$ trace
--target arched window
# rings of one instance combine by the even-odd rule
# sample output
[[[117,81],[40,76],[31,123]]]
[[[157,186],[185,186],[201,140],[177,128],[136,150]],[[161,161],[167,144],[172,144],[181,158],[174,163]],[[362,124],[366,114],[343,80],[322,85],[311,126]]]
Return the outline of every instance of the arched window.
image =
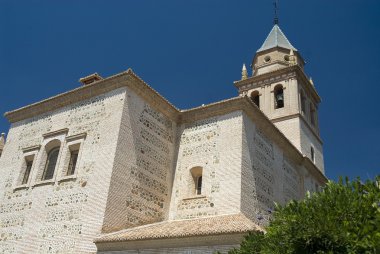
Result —
[[[193,193],[195,193],[195,195],[201,195],[202,193],[202,180],[203,168],[198,166],[199,167],[195,167],[191,168],[190,172],[192,176],[193,180],[193,184],[194,188]]]
[[[251,93],[251,99],[257,106],[258,107],[260,108],[260,96],[258,91],[255,91]]]
[[[276,109],[285,107],[284,106],[284,96],[283,89],[282,85],[279,85],[275,87],[274,92],[275,107]]]
[[[53,178],[55,169],[57,163],[59,152],[59,147],[53,147],[48,153],[46,162],[44,170],[42,177],[42,180],[48,180]]]
[[[300,94],[301,106],[301,112],[304,114],[306,114],[306,98],[303,91],[301,90]]]

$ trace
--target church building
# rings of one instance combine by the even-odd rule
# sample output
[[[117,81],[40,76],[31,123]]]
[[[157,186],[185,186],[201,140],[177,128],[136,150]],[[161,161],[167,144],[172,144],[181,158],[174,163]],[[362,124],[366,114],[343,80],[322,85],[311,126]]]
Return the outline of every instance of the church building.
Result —
[[[326,183],[324,168],[322,141],[319,132],[318,107],[321,100],[312,81],[304,72],[304,61],[300,53],[289,41],[276,23],[252,60],[252,75],[248,74],[247,67],[243,65],[241,80],[234,82],[237,92],[236,97],[186,110],[178,109],[147,84],[130,69],[105,79],[96,73],[80,79],[82,85],[75,89],[6,113],[5,116],[11,124],[8,134],[0,137],[0,253],[123,253],[128,254],[177,253],[196,253],[211,254],[217,251],[224,253],[237,246],[249,231],[264,230],[273,211],[275,202],[283,205],[291,200],[301,200],[308,191],[314,192]]]

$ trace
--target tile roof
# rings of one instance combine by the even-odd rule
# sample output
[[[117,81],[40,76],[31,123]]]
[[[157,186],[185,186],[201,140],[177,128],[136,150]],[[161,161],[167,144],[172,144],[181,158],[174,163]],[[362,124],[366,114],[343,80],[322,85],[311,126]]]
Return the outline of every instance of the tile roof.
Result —
[[[292,49],[297,52],[297,49],[293,47],[280,28],[277,24],[275,24],[261,47],[257,52],[260,52],[269,49],[277,47],[280,47],[288,49]]]
[[[121,242],[126,241],[171,238],[177,238],[195,236],[202,236],[235,233],[243,233],[256,230],[262,231],[263,229],[242,214],[235,214],[231,215],[225,215],[202,218],[183,220],[179,220],[167,221],[145,225],[119,231],[103,235],[95,239],[95,243],[106,242]]]

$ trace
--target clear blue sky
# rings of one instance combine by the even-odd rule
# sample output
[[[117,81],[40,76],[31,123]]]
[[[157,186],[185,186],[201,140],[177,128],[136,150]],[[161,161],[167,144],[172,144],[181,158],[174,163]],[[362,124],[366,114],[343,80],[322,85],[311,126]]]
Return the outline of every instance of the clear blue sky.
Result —
[[[232,97],[238,95],[232,81],[240,79],[242,62],[250,63],[255,52],[261,45],[272,27],[273,21],[272,0],[226,1],[218,0],[164,1],[152,0],[134,1],[130,0],[116,1],[69,1],[10,1],[0,0],[0,112],[6,112],[77,87],[79,78],[95,72],[105,77],[131,68],[148,83],[179,108],[184,109]],[[298,0],[280,1],[280,26],[290,41],[301,53],[307,62],[306,71],[311,76],[322,99],[319,112],[322,138],[324,142],[325,165],[327,176],[335,180],[340,174],[352,177],[373,178],[380,170],[380,0],[352,0],[344,1]],[[0,131],[8,132],[9,124],[5,118],[0,118]]]

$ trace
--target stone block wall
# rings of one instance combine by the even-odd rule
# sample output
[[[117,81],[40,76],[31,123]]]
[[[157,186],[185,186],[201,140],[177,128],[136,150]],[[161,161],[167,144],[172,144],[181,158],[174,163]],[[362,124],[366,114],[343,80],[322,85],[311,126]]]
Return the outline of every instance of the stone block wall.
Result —
[[[0,171],[2,175],[0,179],[0,253],[91,253],[96,252],[96,247],[93,243],[93,239],[101,230],[109,185],[113,166],[126,89],[121,88],[102,95],[35,117],[17,122],[12,125],[9,132],[7,146],[0,161]],[[42,181],[41,174],[46,162],[45,152],[47,147],[52,142],[60,145],[60,151],[53,179]],[[71,176],[66,176],[67,158],[70,145],[80,146],[80,150],[75,174]],[[22,175],[26,156],[32,156],[33,164],[28,183],[22,185],[20,180]]]
[[[301,150],[304,154],[310,158],[311,158],[311,146],[313,146],[315,154],[315,165],[320,169],[323,174],[324,172],[324,167],[323,148],[321,142],[315,136],[304,121],[300,121],[301,149]]]
[[[303,153],[301,146],[301,142],[300,123],[300,118],[296,117],[298,118],[293,118],[276,122],[274,123],[277,128],[286,136],[297,149]]]
[[[242,202],[242,211],[246,216],[259,225],[267,226],[274,207],[274,203],[284,204],[293,199],[297,200],[303,197],[302,174],[303,176],[301,167],[296,165],[291,159],[286,157],[284,152],[270,138],[264,131],[260,129],[244,114],[243,135],[243,147],[242,152],[243,156],[242,169]]]

